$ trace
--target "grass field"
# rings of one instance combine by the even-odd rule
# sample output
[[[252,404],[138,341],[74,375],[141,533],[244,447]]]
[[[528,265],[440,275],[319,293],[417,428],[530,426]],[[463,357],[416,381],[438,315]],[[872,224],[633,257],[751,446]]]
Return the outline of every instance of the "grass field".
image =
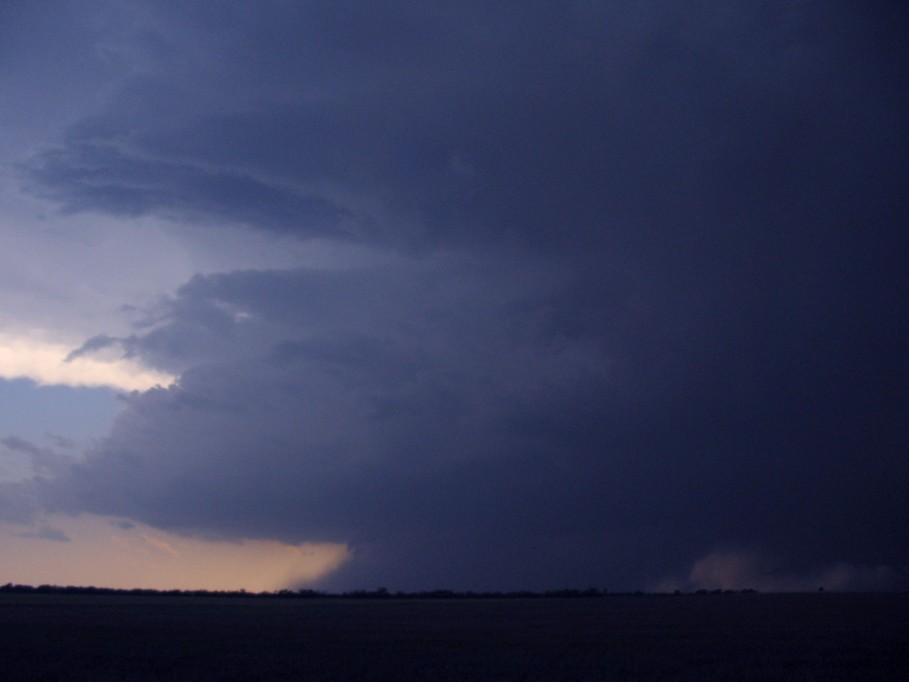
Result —
[[[326,600],[58,595],[54,594],[0,594],[0,675],[3,679],[66,680],[610,680],[909,680],[909,594],[827,594],[796,595],[737,594],[668,596],[614,596],[574,599],[448,600]]]

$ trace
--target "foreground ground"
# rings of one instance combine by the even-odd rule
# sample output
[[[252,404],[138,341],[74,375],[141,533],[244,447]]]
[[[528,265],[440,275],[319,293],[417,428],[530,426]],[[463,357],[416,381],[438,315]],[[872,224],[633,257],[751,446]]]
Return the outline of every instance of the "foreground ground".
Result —
[[[73,680],[209,680],[704,680],[909,680],[909,594],[870,594],[633,596],[569,599],[489,600],[320,600],[0,594],[0,657],[4,679]]]

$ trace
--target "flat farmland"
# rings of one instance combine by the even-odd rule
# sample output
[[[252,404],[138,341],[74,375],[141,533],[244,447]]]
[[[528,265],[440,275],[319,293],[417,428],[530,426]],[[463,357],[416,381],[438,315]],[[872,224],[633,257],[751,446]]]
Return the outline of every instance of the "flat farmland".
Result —
[[[658,596],[613,596],[567,599],[291,599],[105,595],[0,594],[0,663],[3,679],[57,680],[589,680],[909,680],[909,594],[826,594],[741,594]]]

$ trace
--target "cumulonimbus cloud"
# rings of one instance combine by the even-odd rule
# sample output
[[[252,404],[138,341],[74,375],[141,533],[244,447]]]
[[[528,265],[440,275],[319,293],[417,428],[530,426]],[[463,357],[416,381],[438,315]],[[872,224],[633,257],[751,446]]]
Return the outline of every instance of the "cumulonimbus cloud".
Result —
[[[107,107],[22,164],[23,179],[35,194],[67,211],[167,218],[180,230],[218,227],[359,245],[368,257],[351,268],[262,267],[197,275],[160,303],[145,326],[116,341],[143,370],[179,378],[130,395],[108,437],[70,467],[9,487],[9,515],[92,512],[127,517],[156,527],[229,536],[352,543],[355,558],[337,576],[350,587],[367,580],[408,587],[560,587],[565,583],[627,587],[685,572],[719,546],[753,546],[801,565],[899,566],[905,564],[905,342],[905,109],[899,77],[885,67],[897,42],[886,29],[873,42],[853,31],[863,20],[885,29],[884,11],[745,3],[669,11],[576,3],[505,11],[485,3],[429,8],[394,2],[340,14],[333,3],[258,8],[253,22],[233,5],[213,25],[202,6],[153,5],[151,29],[175,52],[219,45],[203,78],[193,59],[149,59],[148,73],[124,83]],[[56,371],[78,372],[112,347],[112,337],[90,340]],[[699,584],[740,564],[716,556],[688,577]],[[211,40],[181,44],[170,31],[201,32]],[[378,39],[379,24],[402,40]]]

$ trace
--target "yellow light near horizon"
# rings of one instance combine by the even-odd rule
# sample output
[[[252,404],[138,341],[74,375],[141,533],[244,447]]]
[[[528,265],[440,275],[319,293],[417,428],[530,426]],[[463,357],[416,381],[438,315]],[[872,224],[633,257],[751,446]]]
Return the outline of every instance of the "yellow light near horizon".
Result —
[[[272,591],[312,584],[336,570],[350,558],[350,549],[343,543],[308,543],[293,545],[267,540],[214,541],[171,533],[140,524],[129,524],[107,517],[87,515],[78,517],[53,516],[33,527],[0,523],[0,583],[72,585],[120,588],[181,589]],[[52,539],[62,533],[68,540]]]
[[[66,360],[74,346],[44,340],[38,335],[16,335],[0,332],[0,380],[29,379],[41,385],[61,385],[79,387],[95,387],[106,386],[128,391],[137,390],[146,390],[155,386],[168,386],[176,380],[174,376],[152,370],[131,359],[114,359],[104,360],[89,356],[84,356]]]

